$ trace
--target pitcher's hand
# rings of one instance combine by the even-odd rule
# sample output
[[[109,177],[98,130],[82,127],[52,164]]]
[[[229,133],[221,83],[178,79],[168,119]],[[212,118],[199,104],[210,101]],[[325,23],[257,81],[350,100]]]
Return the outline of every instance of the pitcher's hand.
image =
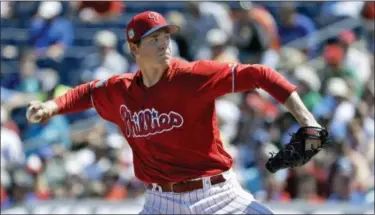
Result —
[[[27,110],[26,117],[29,123],[45,123],[56,114],[58,110],[57,111],[58,108],[55,102],[51,101],[43,102],[45,103],[38,101],[33,101],[29,103],[29,106]]]

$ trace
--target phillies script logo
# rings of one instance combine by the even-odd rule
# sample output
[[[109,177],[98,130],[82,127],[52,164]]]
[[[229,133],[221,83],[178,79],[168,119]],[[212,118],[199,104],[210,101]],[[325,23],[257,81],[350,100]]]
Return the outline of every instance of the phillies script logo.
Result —
[[[184,122],[183,117],[179,114],[171,110],[169,113],[160,113],[156,110],[154,108],[150,109],[145,109],[137,112],[131,113],[129,109],[125,105],[121,105],[120,109],[121,119],[125,122],[126,128],[126,137],[144,137],[161,133],[172,130],[174,128],[178,128],[182,126]]]

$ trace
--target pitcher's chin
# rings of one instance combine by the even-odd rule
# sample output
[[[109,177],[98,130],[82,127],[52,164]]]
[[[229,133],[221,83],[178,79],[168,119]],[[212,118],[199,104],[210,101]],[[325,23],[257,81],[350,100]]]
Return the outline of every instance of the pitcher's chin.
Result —
[[[166,66],[170,64],[172,58],[170,57],[172,56],[165,55],[164,56],[160,56],[158,60],[160,64],[165,65],[166,65]]]

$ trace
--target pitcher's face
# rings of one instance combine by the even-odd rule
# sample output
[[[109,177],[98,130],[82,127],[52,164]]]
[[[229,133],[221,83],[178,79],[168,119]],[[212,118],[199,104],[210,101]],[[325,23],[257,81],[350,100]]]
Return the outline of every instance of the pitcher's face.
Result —
[[[145,62],[149,62],[151,64],[168,65],[172,57],[171,55],[171,51],[170,34],[166,29],[162,29],[157,31],[142,39],[139,46],[138,46],[136,55]]]

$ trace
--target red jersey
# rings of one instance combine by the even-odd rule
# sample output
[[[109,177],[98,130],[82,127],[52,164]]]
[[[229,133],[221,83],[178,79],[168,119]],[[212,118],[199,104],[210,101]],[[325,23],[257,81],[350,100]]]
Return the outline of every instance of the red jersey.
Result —
[[[263,88],[279,101],[283,103],[290,93],[295,90],[295,86],[291,84],[271,68],[259,65],[237,65],[203,60],[205,61],[188,62],[181,60],[173,59],[169,68],[155,85],[148,88],[143,85],[141,72],[115,76],[105,81],[95,81],[76,87],[63,96],[55,100],[62,114],[86,109],[93,106],[101,117],[116,124],[121,130],[132,148],[134,159],[134,169],[136,177],[146,183],[159,183],[176,182],[199,177],[218,174],[231,168],[233,161],[229,154],[224,150],[216,120],[215,105],[215,98],[228,93],[237,92],[259,88]]]

